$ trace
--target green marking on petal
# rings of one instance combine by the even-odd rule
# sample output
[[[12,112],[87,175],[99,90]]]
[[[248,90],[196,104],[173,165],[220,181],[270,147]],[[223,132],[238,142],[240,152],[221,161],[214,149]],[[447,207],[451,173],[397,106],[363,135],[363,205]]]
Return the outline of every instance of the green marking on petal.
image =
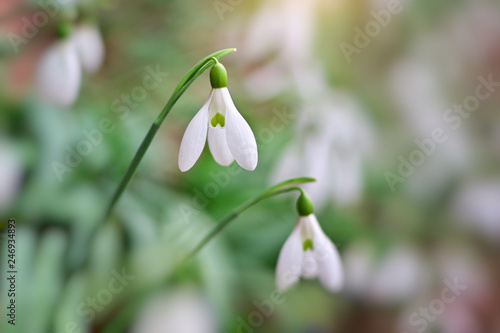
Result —
[[[222,114],[218,113],[211,119],[211,125],[216,128],[217,124],[220,124],[222,128],[223,127],[225,126],[225,118]]]
[[[306,239],[303,243],[303,251],[306,252],[308,248],[309,249],[312,251],[313,251],[313,242],[310,238]]]

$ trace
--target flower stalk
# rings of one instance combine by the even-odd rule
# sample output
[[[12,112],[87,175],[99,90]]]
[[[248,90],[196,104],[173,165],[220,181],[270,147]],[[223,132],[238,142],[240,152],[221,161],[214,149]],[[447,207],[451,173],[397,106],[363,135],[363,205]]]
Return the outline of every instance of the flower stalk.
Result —
[[[260,195],[249,200],[237,208],[233,210],[215,226],[213,230],[202,239],[198,244],[185,258],[181,263],[181,265],[189,261],[193,257],[212,239],[217,235],[232,221],[248,209],[260,202],[266,199],[277,195],[294,191],[299,191],[303,197],[304,193],[303,190],[296,186],[306,183],[315,182],[317,179],[306,177],[301,177],[288,180],[278,184],[270,188]]]
[[[293,191],[298,191],[303,195],[303,190],[299,186],[306,183],[315,182],[317,179],[306,177],[300,177],[287,180],[270,188],[263,193],[249,200],[237,208],[233,210],[225,217],[217,223],[213,230],[202,239],[198,245],[181,260],[170,272],[163,283],[168,282],[172,277],[172,273],[183,267],[186,264],[211,240],[216,236],[232,221],[244,212],[256,204],[268,198]],[[127,302],[119,314],[108,326],[104,331],[104,333],[120,332],[124,331],[129,324],[132,314],[136,312],[150,295],[161,288],[161,284],[152,284],[144,290],[135,296],[134,302]]]

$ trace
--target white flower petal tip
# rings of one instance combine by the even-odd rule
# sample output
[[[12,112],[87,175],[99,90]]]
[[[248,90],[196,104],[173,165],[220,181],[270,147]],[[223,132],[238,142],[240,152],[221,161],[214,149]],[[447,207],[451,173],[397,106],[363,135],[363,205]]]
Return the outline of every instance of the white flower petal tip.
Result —
[[[299,227],[297,225],[283,246],[278,259],[276,270],[276,280],[277,286],[280,291],[285,291],[289,289],[299,281],[303,254]]]
[[[215,161],[222,166],[228,166],[235,160],[229,149],[226,138],[226,131],[218,125],[218,127],[209,126],[208,133],[208,142],[210,151]]]
[[[283,246],[279,256],[276,271],[276,281],[278,289],[283,292],[290,289],[299,281],[300,277],[311,279],[317,277],[325,289],[331,292],[337,292],[341,290],[343,286],[343,270],[340,256],[332,241],[325,235],[318,223],[313,213],[311,215],[299,218],[297,225]]]
[[[36,77],[36,91],[40,99],[49,103],[66,107],[72,105],[78,97],[81,83],[81,71],[79,59],[74,45],[70,39],[66,39],[57,42],[48,48],[42,57],[38,66]]]
[[[88,72],[93,73],[97,71],[101,68],[104,61],[105,53],[105,49],[104,42],[98,28],[92,25],[81,25],[75,29],[72,39],[75,45],[83,69]]]
[[[235,160],[243,168],[252,172],[257,167],[258,157],[256,140],[250,127],[241,115],[236,109],[232,101],[227,88],[217,88],[212,90],[208,99],[204,106],[190,123],[182,140],[179,155],[179,167],[182,172],[189,170],[195,163],[201,154],[208,135],[208,144],[215,161],[222,166],[228,166]]]
[[[208,100],[205,104],[191,121],[188,126],[181,142],[179,154],[178,165],[181,172],[185,172],[192,168],[202,153],[206,141],[208,128],[208,108],[213,94],[212,92]]]
[[[222,91],[224,102],[226,109],[226,133],[228,145],[231,152],[238,164],[243,168],[247,170],[252,171],[256,169],[258,162],[258,155],[256,139],[249,125],[235,107],[227,88],[221,88]]]

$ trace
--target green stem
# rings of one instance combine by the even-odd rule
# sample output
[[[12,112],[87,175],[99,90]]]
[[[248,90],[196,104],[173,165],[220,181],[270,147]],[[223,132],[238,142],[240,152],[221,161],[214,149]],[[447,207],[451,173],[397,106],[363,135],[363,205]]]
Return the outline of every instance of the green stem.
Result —
[[[210,233],[206,235],[198,245],[181,261],[173,268],[172,272],[176,271],[191,259],[212,239],[218,234],[233,220],[245,211],[256,204],[268,198],[281,194],[296,190],[303,193],[302,189],[296,186],[303,184],[316,181],[314,178],[302,177],[288,180],[272,187],[260,195],[251,199],[239,207],[230,212],[227,216],[220,221]],[[131,314],[136,313],[138,308],[142,307],[144,301],[152,294],[163,287],[158,284],[150,284],[142,291],[137,294],[132,302],[126,302],[120,312],[104,329],[103,333],[123,332],[130,323]],[[172,277],[170,275],[167,279]]]
[[[218,61],[218,60],[237,50],[232,48],[230,49],[225,49],[214,53],[204,58],[187,73],[183,78],[172,94],[169,100],[156,119],[149,130],[146,136],[142,142],[126,172],[119,184],[111,200],[105,215],[106,219],[108,218],[117,202],[125,190],[130,181],[135,174],[136,170],[162,123],[177,101],[191,84],[206,70]]]
[[[281,194],[293,191],[299,191],[303,194],[303,190],[297,186],[305,183],[317,181],[314,178],[302,177],[288,180],[277,185],[269,189],[260,195],[248,201],[232,211],[216,225],[214,229],[202,239],[194,249],[181,261],[180,265],[184,264],[197,254],[207,243],[217,235],[232,221],[245,211],[260,202],[268,198]]]

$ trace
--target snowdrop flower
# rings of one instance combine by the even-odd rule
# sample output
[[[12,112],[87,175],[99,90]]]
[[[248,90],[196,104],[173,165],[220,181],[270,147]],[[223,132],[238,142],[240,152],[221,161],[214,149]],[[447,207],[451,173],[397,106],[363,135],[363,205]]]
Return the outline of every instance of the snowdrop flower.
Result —
[[[364,163],[372,154],[376,140],[376,136],[371,123],[366,117],[357,103],[349,94],[339,92],[320,97],[299,112],[299,118],[296,122],[296,138],[279,157],[270,178],[274,183],[303,174],[316,178],[318,182],[314,184],[306,184],[306,188],[311,197],[320,208],[334,201],[337,205],[349,205],[357,202],[362,198],[364,177],[363,170]]]
[[[404,301],[410,299],[423,290],[428,283],[429,273],[418,251],[411,247],[401,247],[397,246],[390,250],[379,264],[375,271],[371,273],[371,282],[367,291],[369,299],[382,303],[395,303]]]
[[[428,38],[421,41],[414,46],[415,52],[400,61],[393,67],[389,82],[393,97],[409,129],[413,133],[410,137],[412,141],[416,138],[420,140],[428,137],[430,133],[443,123],[443,114],[453,105],[444,92],[443,86],[440,82],[446,77],[441,74],[443,61],[436,65],[435,60],[439,53],[438,47],[442,44],[441,39]],[[408,182],[408,188],[411,193],[421,198],[433,199],[431,194],[441,192],[457,175],[466,171],[475,159],[471,144],[475,141],[470,137],[467,124],[463,121],[457,131],[447,131],[447,140],[439,145],[442,153],[429,156],[419,170]],[[407,149],[407,142],[403,140],[392,140],[391,150]],[[459,73],[455,69],[453,73]],[[447,59],[452,59],[448,55]],[[404,89],[401,84],[405,85]],[[452,80],[451,76],[448,80]]]
[[[371,243],[364,241],[358,241],[347,248],[344,252],[343,258],[345,279],[345,290],[350,294],[356,297],[363,298],[365,297],[372,279],[372,275],[376,267],[376,262],[375,251]]]
[[[210,76],[212,90],[207,101],[189,124],[182,140],[180,148],[178,165],[182,172],[189,170],[195,163],[203,151],[208,133],[208,142],[209,148],[216,162],[223,166],[228,166],[235,160],[243,168],[251,171],[255,169],[258,161],[257,144],[251,128],[235,107],[227,87],[227,74],[223,65],[217,62],[211,69]]]
[[[415,248],[408,246],[397,246],[389,250],[383,257],[379,259],[376,254],[377,250],[374,243],[361,242],[353,245],[346,250],[344,254],[345,277],[346,283],[345,289],[354,296],[380,304],[392,304],[413,299],[430,285],[429,281],[430,273],[425,265],[424,259]]]
[[[500,179],[493,178],[477,181],[463,185],[455,196],[453,200],[452,208],[457,219],[462,227],[478,231],[485,237],[493,241],[497,241],[500,237],[500,208],[498,204],[500,201]]]
[[[104,43],[101,35],[97,27],[89,24],[85,24],[76,28],[72,38],[74,43],[83,69],[88,72],[92,73],[97,71],[101,67],[104,60],[105,52]]]
[[[248,25],[246,23],[243,29],[249,32],[242,32],[245,36],[243,42],[239,41],[244,50],[244,59],[250,66],[257,69],[250,73],[247,82],[247,88],[254,98],[267,99],[277,95],[285,90],[297,88],[302,95],[304,89],[314,92],[318,82],[309,80],[310,73],[315,71],[309,64],[317,62],[313,53],[317,19],[316,15],[320,3],[313,1],[289,0],[273,0],[264,2],[262,7]],[[263,64],[257,67],[256,64]]]
[[[169,332],[176,333],[180,332],[187,333],[215,333],[219,331],[216,320],[206,299],[198,291],[186,288],[182,288],[161,294],[150,300],[142,310],[132,327],[131,332],[136,333],[148,333]]]
[[[284,291],[290,288],[298,282],[301,276],[307,279],[318,278],[322,285],[328,290],[332,292],[339,291],[343,284],[343,270],[341,260],[338,251],[332,242],[323,232],[313,212],[313,207],[309,198],[302,192],[297,202],[297,208],[299,215],[298,221],[292,233],[282,247],[278,260],[276,271],[276,277],[278,289]]]
[[[78,95],[81,83],[81,67],[75,47],[71,38],[64,38],[51,45],[42,57],[38,66],[36,80],[36,85],[37,93],[42,100],[54,104],[62,106],[69,106],[74,103]]]

